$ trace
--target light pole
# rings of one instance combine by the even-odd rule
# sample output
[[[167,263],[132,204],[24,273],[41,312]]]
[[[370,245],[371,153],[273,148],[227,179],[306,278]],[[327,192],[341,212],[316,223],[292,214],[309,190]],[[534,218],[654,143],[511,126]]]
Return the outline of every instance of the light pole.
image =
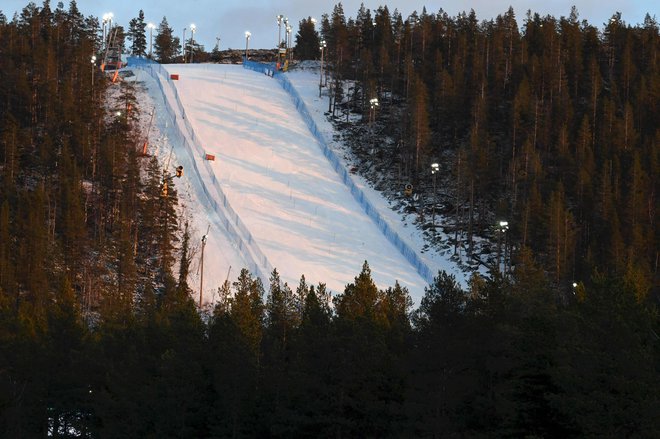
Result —
[[[284,43],[285,49],[285,56],[283,61],[287,61],[286,60],[288,56],[288,42],[289,22],[288,17],[284,17],[283,19],[285,34],[285,39]]]
[[[433,191],[432,214],[432,221],[434,232],[435,235],[435,217],[436,193],[436,175],[439,171],[439,164],[437,163],[432,163],[431,166],[432,170],[433,182]]]
[[[91,85],[92,91],[93,93],[94,85],[94,80],[95,68],[97,57],[94,55],[92,55],[91,60]]]
[[[415,28],[420,22],[420,20],[418,18],[414,18],[410,20],[411,36],[410,48],[411,52],[411,57],[413,52],[414,30]]]
[[[102,34],[103,44],[105,47],[106,33],[106,26],[109,19],[108,14],[109,13],[105,13],[102,17],[102,26],[103,24],[102,30]]]
[[[104,44],[106,44],[106,40],[107,36],[109,36],[111,28],[111,24],[113,16],[114,16],[112,12],[108,12],[110,13],[105,13],[102,18],[103,18],[102,23],[103,21],[103,36]],[[107,33],[106,30],[106,23],[107,25]]]
[[[182,53],[183,63],[186,63],[186,43],[185,36],[187,28],[184,27],[183,29],[182,48]]]
[[[251,36],[251,34],[249,31],[245,31],[246,42],[245,57],[245,61],[249,60],[248,59],[248,54],[249,40]]]
[[[323,61],[324,49],[327,47],[325,39],[320,41],[321,59],[320,70],[319,91],[319,97],[321,97],[321,90],[323,86]]]
[[[282,21],[284,18],[284,16],[280,14],[279,13],[276,17],[278,26],[278,39],[276,47],[279,49],[281,44],[281,27]]]
[[[369,100],[370,106],[370,114],[369,123],[371,128],[373,124],[374,121],[375,123],[375,111],[378,106],[379,106],[379,102],[377,98],[373,98]],[[373,132],[373,127],[372,130]]]
[[[149,55],[150,60],[152,57],[152,47],[153,37],[152,32],[153,34],[153,30],[156,26],[152,23],[148,23],[147,27],[149,28],[150,32],[150,36]]]
[[[201,258],[200,263],[200,287],[199,306],[200,310],[202,308],[203,286],[203,280],[204,258],[204,249],[207,241],[208,233],[210,226],[207,228],[207,232],[202,238]]]
[[[291,37],[292,27],[288,24],[286,28],[287,40],[287,54],[290,62],[292,59],[292,52],[291,54],[292,42]]]
[[[373,153],[375,149],[375,139],[373,127],[373,123],[375,122],[375,118],[376,110],[379,105],[379,102],[377,98],[373,98],[369,100],[370,105],[369,126],[371,134],[372,145],[372,149],[371,153]]]
[[[501,246],[502,236],[508,229],[508,221],[502,220],[497,223],[499,233],[498,234],[498,255],[497,259],[498,269],[502,274],[503,272],[501,265]],[[506,267],[506,246],[505,250],[504,261]]]
[[[194,47],[194,34],[196,30],[196,26],[195,24],[191,24],[190,26],[191,32],[191,38],[190,57],[190,63],[193,63]]]

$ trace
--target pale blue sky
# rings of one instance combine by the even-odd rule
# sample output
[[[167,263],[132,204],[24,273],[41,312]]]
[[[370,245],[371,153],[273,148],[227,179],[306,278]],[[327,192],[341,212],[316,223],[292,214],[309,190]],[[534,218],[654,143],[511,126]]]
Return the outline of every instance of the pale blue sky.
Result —
[[[243,49],[245,45],[244,31],[249,30],[252,35],[249,44],[251,48],[274,48],[278,38],[278,29],[275,17],[279,14],[287,16],[293,28],[294,41],[299,21],[310,16],[320,20],[323,13],[330,14],[337,1],[305,0],[140,0],[135,1],[115,0],[77,0],[78,7],[85,16],[94,15],[100,17],[107,12],[112,12],[117,22],[127,28],[130,19],[136,17],[140,9],[145,12],[145,20],[159,25],[164,15],[177,36],[181,37],[184,27],[188,28],[186,38],[190,36],[190,23],[196,23],[195,40],[211,50],[220,36],[220,49],[234,48]],[[509,5],[513,6],[517,18],[521,24],[528,9],[543,15],[549,14],[557,17],[569,15],[572,5],[577,5],[581,20],[585,19],[599,28],[617,11],[621,12],[623,20],[630,25],[642,23],[647,12],[660,21],[660,2],[650,0],[511,0],[507,1],[491,0],[473,0],[469,1],[449,0],[400,0],[378,1],[345,0],[341,2],[347,17],[355,17],[361,3],[373,11],[382,5],[387,5],[391,12],[396,8],[406,17],[416,10],[420,12],[425,5],[428,13],[437,13],[441,8],[452,16],[474,8],[479,20],[494,18],[508,9]],[[19,11],[28,4],[28,0],[3,0],[0,8],[10,20],[15,11]],[[51,0],[51,9],[56,7],[58,0]],[[42,0],[34,1],[39,7],[43,4]],[[62,0],[68,9],[69,0]]]

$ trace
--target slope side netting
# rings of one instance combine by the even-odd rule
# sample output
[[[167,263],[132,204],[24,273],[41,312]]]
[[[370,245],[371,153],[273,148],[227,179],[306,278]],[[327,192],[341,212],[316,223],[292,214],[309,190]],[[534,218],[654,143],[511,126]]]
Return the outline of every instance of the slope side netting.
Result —
[[[300,95],[286,76],[274,70],[273,65],[244,60],[244,68],[275,77],[284,90],[290,95],[298,112],[317,141],[323,153],[348,189],[367,215],[369,216],[389,242],[393,244],[416,271],[427,283],[432,284],[433,280],[433,272],[412,247],[400,237],[398,233],[390,226],[388,222],[379,212],[360,188],[355,184],[346,168],[333,150],[329,148],[326,139],[317,126]]]
[[[218,181],[209,162],[205,160],[201,161],[205,171],[210,177],[210,189],[208,185],[209,181],[205,183],[195,157],[204,157],[205,153],[187,117],[177,91],[168,72],[160,64],[146,59],[129,57],[127,66],[141,69],[150,75],[156,82],[162,95],[166,114],[164,120],[157,119],[161,132],[169,137],[170,141],[182,145],[188,153],[188,157],[177,157],[187,169],[192,169],[194,177],[198,179],[200,184],[195,186],[203,192],[197,195],[208,200],[209,204],[213,210],[221,218],[221,224],[248,264],[248,269],[266,285],[273,268],[269,261],[259,247],[248,229],[235,211],[231,206]],[[174,98],[173,104],[168,100],[166,91],[163,87],[163,81],[168,85],[169,92]]]

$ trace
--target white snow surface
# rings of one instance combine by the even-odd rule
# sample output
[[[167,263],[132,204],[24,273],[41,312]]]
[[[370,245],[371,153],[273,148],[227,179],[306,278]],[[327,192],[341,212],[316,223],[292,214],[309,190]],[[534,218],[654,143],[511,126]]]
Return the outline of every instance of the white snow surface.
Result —
[[[241,65],[201,64],[163,65],[169,73],[179,74],[179,80],[173,82],[198,142],[206,153],[215,155],[211,168],[231,206],[245,225],[272,267],[277,269],[282,279],[295,289],[303,274],[308,284],[325,283],[333,294],[341,293],[360,271],[364,260],[368,261],[375,282],[380,289],[393,286],[396,281],[408,289],[415,305],[419,305],[427,283],[379,230],[353,197],[331,166],[295,108],[290,97],[273,78],[245,69]],[[209,197],[217,196],[213,189],[204,194],[202,184],[209,188],[210,178],[203,165],[204,155],[168,139],[154,124],[149,131],[150,152],[157,154],[163,166],[169,161],[170,171],[180,164],[184,166],[184,177],[175,181],[179,193],[181,225],[187,220],[190,224],[193,258],[189,281],[191,288],[199,295],[201,238],[209,228],[208,240],[204,248],[203,301],[207,306],[215,301],[217,289],[228,277],[233,282],[241,268],[248,266],[244,254],[226,230],[223,216],[211,207]],[[318,71],[298,71],[287,73],[326,139],[332,139],[333,128],[323,114],[327,107],[327,97],[318,98]],[[424,243],[418,232],[388,207],[388,202],[356,175],[355,181],[387,220],[414,249],[422,250]],[[149,95],[141,95],[143,109],[155,108],[157,118],[165,118],[163,96],[155,80],[139,69],[134,69],[136,79],[146,86]],[[419,254],[433,270],[443,269],[454,274],[463,285],[466,277],[453,264],[436,253]],[[173,95],[161,77],[169,104],[176,109]],[[193,171],[190,160],[196,160],[199,175]]]

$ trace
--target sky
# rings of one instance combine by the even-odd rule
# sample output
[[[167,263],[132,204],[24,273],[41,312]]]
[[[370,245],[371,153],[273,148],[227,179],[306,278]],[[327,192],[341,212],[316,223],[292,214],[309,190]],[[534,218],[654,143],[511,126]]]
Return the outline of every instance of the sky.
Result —
[[[158,25],[165,16],[177,36],[183,37],[183,29],[187,28],[186,38],[190,37],[190,23],[196,26],[195,39],[209,51],[216,45],[216,38],[220,37],[220,49],[245,49],[245,30],[251,33],[249,48],[274,48],[278,40],[277,14],[285,15],[292,26],[294,41],[300,20],[310,17],[320,20],[323,13],[330,14],[337,1],[317,0],[188,0],[142,0],[136,1],[114,0],[77,0],[78,7],[85,16],[92,15],[102,17],[104,13],[112,12],[117,22],[127,28],[130,19],[137,17],[140,9],[144,11],[146,21]],[[343,0],[342,4],[346,17],[355,17],[361,3],[374,12],[379,6],[386,5],[392,13],[397,8],[405,18],[415,11],[420,12],[425,6],[428,13],[437,13],[441,8],[452,16],[474,8],[479,20],[487,20],[505,12],[511,4],[520,24],[525,17],[527,10],[557,17],[569,15],[572,4],[576,5],[580,16],[599,28],[616,12],[621,12],[624,21],[632,25],[643,23],[646,12],[660,20],[660,3],[653,0],[523,0],[498,1],[494,0],[473,0],[469,1],[451,0],[388,0]],[[3,0],[0,9],[9,19],[28,4],[28,0]],[[58,0],[51,0],[51,7],[55,8]],[[63,0],[67,9],[70,0]],[[36,5],[41,6],[44,2],[37,0]]]

